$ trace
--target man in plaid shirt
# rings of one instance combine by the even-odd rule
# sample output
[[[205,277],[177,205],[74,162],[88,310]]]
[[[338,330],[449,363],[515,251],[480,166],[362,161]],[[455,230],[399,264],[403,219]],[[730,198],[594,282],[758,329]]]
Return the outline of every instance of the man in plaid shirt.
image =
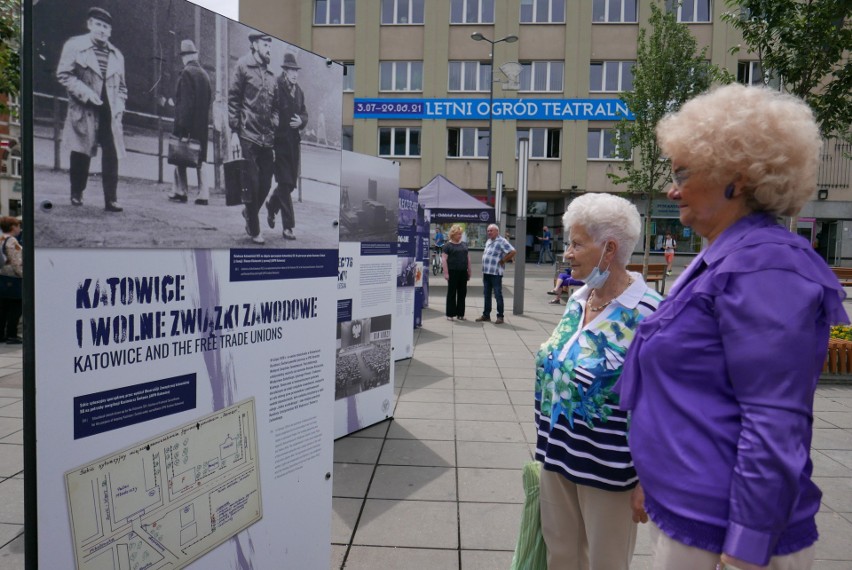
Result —
[[[515,248],[504,238],[500,234],[499,227],[495,224],[490,224],[487,229],[487,235],[488,239],[485,245],[482,261],[483,271],[484,299],[484,310],[482,316],[477,318],[475,322],[486,322],[490,321],[492,290],[496,301],[496,317],[495,324],[504,324],[504,302],[502,292],[502,280],[505,264],[513,259],[516,254]]]

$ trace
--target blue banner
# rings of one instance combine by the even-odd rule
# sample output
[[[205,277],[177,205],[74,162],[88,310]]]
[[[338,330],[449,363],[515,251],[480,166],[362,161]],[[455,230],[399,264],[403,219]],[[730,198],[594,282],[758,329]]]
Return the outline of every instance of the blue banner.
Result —
[[[611,121],[620,120],[623,116],[633,121],[633,116],[624,102],[619,99],[495,99],[491,107],[493,119],[514,120],[568,120]],[[362,119],[378,118],[387,119],[422,119],[485,120],[489,118],[489,101],[485,99],[456,98],[450,99],[411,99],[389,98],[364,99],[356,98],[354,102],[354,117]]]

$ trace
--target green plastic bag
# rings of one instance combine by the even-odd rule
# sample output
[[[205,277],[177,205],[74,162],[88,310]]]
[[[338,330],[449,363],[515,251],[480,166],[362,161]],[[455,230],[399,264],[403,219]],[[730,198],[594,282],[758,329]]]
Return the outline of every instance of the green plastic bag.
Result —
[[[539,500],[540,492],[540,476],[541,464],[535,460],[524,465],[523,470],[523,483],[525,494],[525,500],[519,535],[510,570],[547,570],[547,555],[546,546],[541,531],[540,506]]]

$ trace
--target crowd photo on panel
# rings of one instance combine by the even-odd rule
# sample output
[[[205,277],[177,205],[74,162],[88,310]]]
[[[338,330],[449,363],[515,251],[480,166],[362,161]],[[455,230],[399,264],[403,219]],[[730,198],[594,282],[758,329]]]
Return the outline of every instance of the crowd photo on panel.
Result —
[[[386,385],[391,381],[391,342],[389,334],[390,315],[377,316],[341,322],[337,324],[337,335],[338,345],[336,356],[335,400],[342,399]]]

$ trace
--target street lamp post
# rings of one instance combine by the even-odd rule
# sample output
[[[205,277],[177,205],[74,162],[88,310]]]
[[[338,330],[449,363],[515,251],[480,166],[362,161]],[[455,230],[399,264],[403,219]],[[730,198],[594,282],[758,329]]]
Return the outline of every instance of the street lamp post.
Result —
[[[490,63],[490,78],[489,101],[489,137],[487,175],[487,194],[486,200],[489,205],[491,204],[491,184],[492,180],[491,176],[492,166],[492,149],[494,140],[493,127],[493,118],[494,56],[494,46],[500,42],[511,43],[518,41],[518,37],[514,35],[510,35],[497,40],[491,40],[478,31],[470,35],[474,41],[485,41],[491,44]]]

